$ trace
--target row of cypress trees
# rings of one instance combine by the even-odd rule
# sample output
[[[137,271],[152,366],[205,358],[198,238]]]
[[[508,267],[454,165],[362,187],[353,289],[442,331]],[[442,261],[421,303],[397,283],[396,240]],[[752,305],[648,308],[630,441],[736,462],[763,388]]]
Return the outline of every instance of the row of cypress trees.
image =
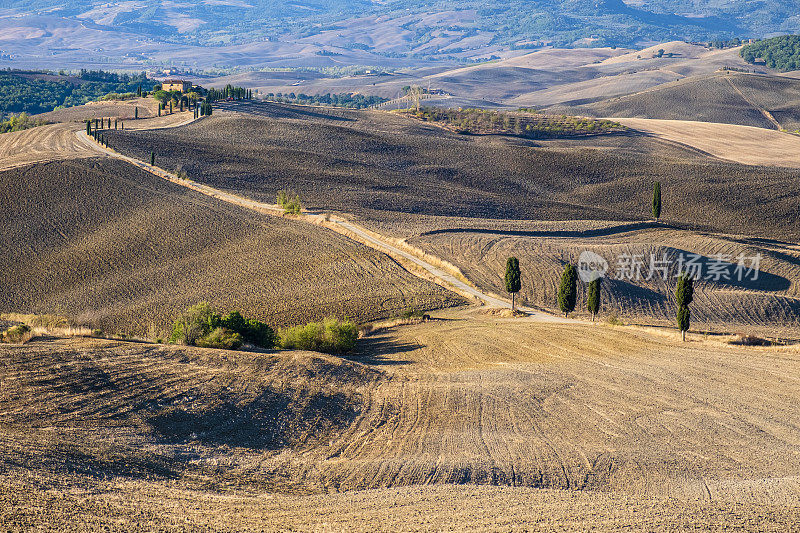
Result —
[[[684,341],[686,332],[690,326],[690,314],[689,305],[693,299],[693,279],[685,273],[678,276],[676,291],[676,301],[678,306],[676,319]],[[567,316],[574,311],[577,303],[577,283],[578,277],[577,268],[571,264],[567,264],[561,277],[557,298],[559,309]],[[518,257],[509,257],[506,264],[505,281],[506,291],[512,295],[512,312],[516,312],[516,293],[521,290],[521,274]],[[594,322],[601,306],[601,277],[588,283],[587,298],[587,309],[591,314]],[[660,218],[662,206],[660,182],[654,182],[651,214],[657,222]]]

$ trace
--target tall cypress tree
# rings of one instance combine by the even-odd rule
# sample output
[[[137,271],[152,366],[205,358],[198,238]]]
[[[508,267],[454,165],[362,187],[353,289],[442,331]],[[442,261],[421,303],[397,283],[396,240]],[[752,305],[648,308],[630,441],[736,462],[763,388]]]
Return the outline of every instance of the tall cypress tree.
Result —
[[[155,156],[154,152],[151,151],[150,158],[150,165],[153,166],[154,166],[155,162]]]
[[[558,294],[558,302],[560,310],[565,313],[565,317],[575,309],[577,297],[577,270],[573,264],[567,264],[561,278]]]
[[[86,131],[87,135],[91,135],[91,122],[90,120],[86,120]]]
[[[685,336],[690,326],[690,314],[689,305],[693,300],[693,279],[685,273],[678,276],[676,291],[676,301],[678,305],[677,316],[677,322],[682,335],[682,340],[685,341]]]
[[[516,311],[515,302],[516,293],[521,289],[521,275],[518,258],[514,257],[509,257],[506,264],[505,281],[505,285],[506,291],[512,295],[512,312]]]
[[[597,314],[600,309],[601,296],[600,292],[601,286],[601,278],[599,278],[590,282],[588,288],[587,305],[587,309],[592,315],[592,321],[594,322]]]
[[[134,118],[137,119],[138,119],[139,114],[138,107],[137,105],[135,108],[135,113]]]
[[[661,213],[661,187],[660,182],[655,182],[654,184],[652,206],[652,214],[654,218],[658,221],[660,217]]]

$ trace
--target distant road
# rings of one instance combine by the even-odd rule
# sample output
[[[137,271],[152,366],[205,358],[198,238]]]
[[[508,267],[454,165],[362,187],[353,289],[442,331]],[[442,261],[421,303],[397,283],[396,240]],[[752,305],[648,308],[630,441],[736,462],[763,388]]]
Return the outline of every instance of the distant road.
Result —
[[[628,127],[670,141],[686,145],[704,152],[714,157],[743,164],[800,168],[800,136],[784,132],[749,126],[693,121],[632,118],[612,118]]]

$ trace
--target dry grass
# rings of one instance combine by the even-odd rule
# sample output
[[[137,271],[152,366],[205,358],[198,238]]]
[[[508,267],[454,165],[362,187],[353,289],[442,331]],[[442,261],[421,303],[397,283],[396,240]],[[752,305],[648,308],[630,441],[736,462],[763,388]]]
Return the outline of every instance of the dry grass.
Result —
[[[751,165],[800,168],[800,136],[768,129],[737,125],[677,120],[661,120],[637,118],[618,119],[631,128],[651,134],[666,140],[690,146],[716,157],[738,163]],[[760,171],[754,169],[752,173],[756,174]]]

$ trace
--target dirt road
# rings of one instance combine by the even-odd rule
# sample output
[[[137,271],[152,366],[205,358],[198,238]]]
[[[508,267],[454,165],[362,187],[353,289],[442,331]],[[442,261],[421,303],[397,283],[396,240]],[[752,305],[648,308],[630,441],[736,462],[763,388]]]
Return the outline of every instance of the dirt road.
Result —
[[[492,307],[511,308],[510,302],[487,293],[459,279],[453,273],[399,247],[392,243],[391,239],[383,237],[356,224],[340,217],[322,213],[302,215],[299,220],[325,226],[350,237],[368,246],[384,253],[404,264],[412,263],[426,272],[425,278],[431,277],[438,283],[458,293],[478,300]],[[76,134],[83,144],[93,145],[104,154],[125,161],[164,179],[217,199],[267,214],[280,216],[284,213],[280,206],[257,201],[220,190],[193,180],[179,178],[174,174],[158,167],[119,153],[111,149],[96,144],[84,131],[78,131]],[[534,319],[552,322],[561,322],[561,318],[520,305],[519,309],[527,313]],[[412,270],[408,270],[413,273],[420,274]]]
[[[107,153],[94,142],[86,142],[84,126],[79,123],[55,123],[16,132],[7,133],[0,135],[0,171],[39,162],[90,157]],[[193,121],[193,114],[188,111],[162,117],[126,121],[125,128],[132,130],[155,129],[180,126]],[[84,132],[84,137],[76,136],[77,132]]]

